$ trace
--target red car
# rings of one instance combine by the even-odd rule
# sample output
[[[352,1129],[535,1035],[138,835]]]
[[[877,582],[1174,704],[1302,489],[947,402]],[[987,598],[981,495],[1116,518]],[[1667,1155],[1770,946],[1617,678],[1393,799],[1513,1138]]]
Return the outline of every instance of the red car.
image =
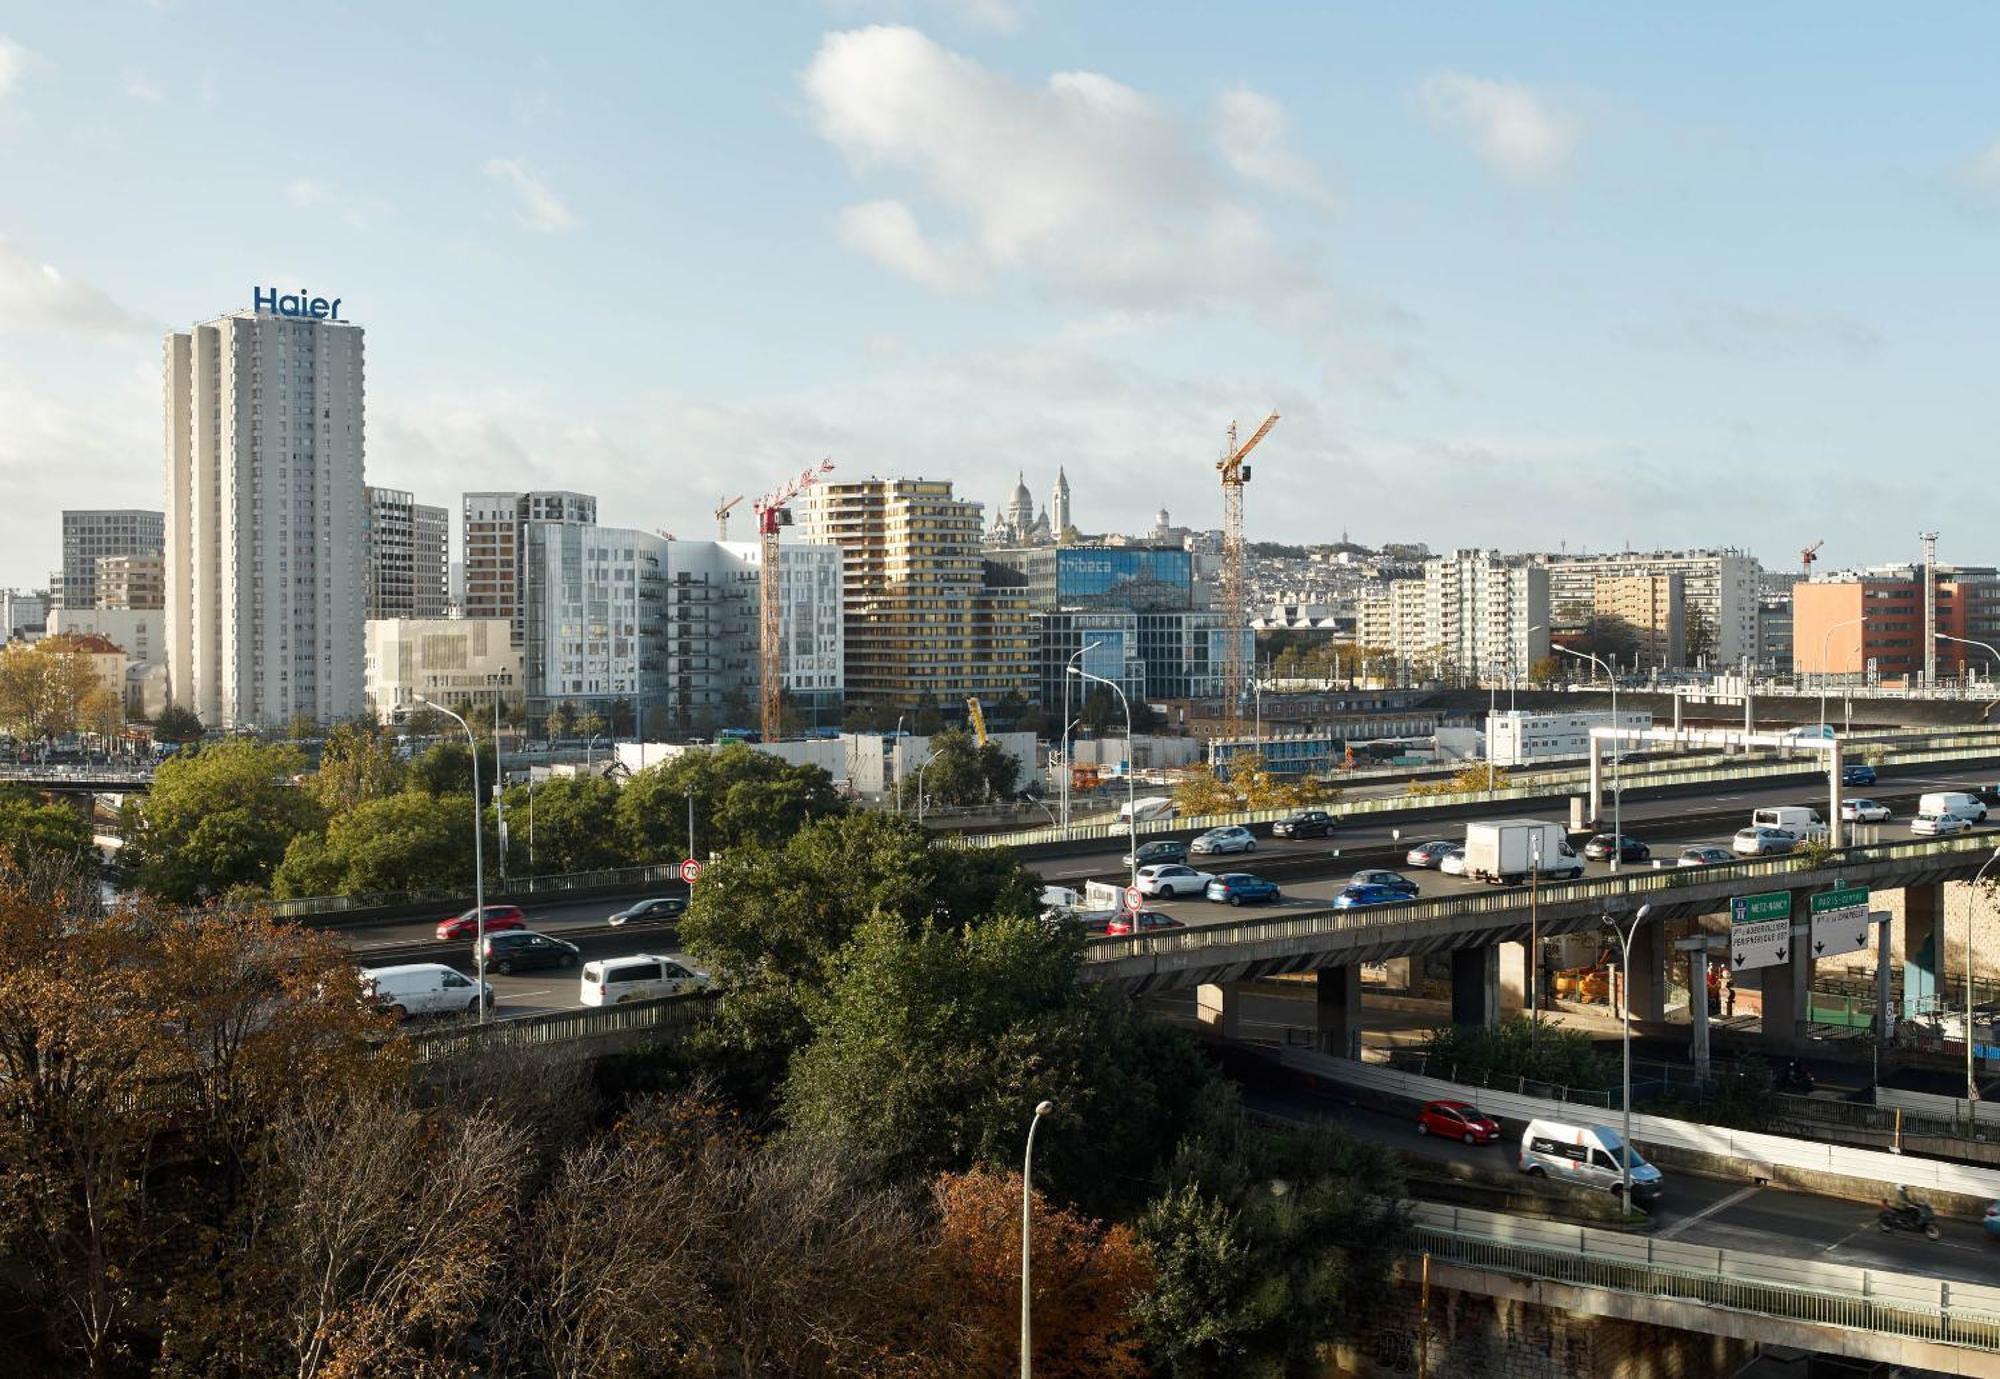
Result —
[[[526,929],[525,917],[519,906],[490,904],[485,907],[485,931],[489,933]],[[475,936],[478,926],[476,909],[469,909],[459,915],[441,920],[436,927],[436,938],[442,942],[469,939]]]
[[[1138,914],[1140,932],[1150,932],[1176,929],[1186,927],[1183,921],[1158,911],[1142,910]],[[1133,931],[1131,916],[1120,913],[1109,921],[1104,931],[1107,936],[1130,935]]]
[[[1447,1138],[1461,1140],[1468,1145],[1498,1142],[1501,1136],[1500,1122],[1466,1102],[1441,1100],[1426,1103],[1418,1114],[1417,1129],[1419,1134],[1434,1134]]]

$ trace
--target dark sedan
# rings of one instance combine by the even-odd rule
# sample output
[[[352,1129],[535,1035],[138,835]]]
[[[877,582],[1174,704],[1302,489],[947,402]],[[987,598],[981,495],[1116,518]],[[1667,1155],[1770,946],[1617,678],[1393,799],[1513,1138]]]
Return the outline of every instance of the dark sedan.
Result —
[[[1209,883],[1206,889],[1206,898],[1213,902],[1225,902],[1233,907],[1246,903],[1275,902],[1281,899],[1280,887],[1274,882],[1247,873],[1224,873]]]
[[[1597,834],[1585,844],[1584,855],[1588,860],[1599,861],[1609,860],[1615,853],[1620,863],[1635,863],[1649,861],[1652,855],[1649,846],[1628,835]]]
[[[1407,898],[1416,896],[1420,891],[1417,883],[1395,871],[1378,869],[1366,869],[1355,873],[1350,879],[1350,886],[1373,886],[1397,891]]]
[[[614,927],[621,926],[629,921],[674,919],[686,912],[689,900],[685,897],[657,897],[642,900],[609,916],[607,922]]]
[[[570,967],[579,963],[580,951],[577,945],[538,932],[522,930],[488,935],[485,940],[487,968],[504,975],[517,970]]]
[[[1303,810],[1272,823],[1273,837],[1288,838],[1330,837],[1334,834],[1337,822],[1336,817],[1324,810],[1311,809]]]
[[[1185,841],[1173,840],[1155,840],[1140,845],[1135,854],[1128,854],[1123,860],[1126,865],[1143,866],[1162,863],[1179,864],[1187,862],[1189,852],[1188,845]]]

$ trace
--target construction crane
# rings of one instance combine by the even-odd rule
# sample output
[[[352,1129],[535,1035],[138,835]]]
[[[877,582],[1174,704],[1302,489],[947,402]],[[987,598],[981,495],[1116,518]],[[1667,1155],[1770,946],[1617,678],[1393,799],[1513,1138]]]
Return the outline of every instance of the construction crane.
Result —
[[[1251,479],[1251,468],[1242,461],[1270,432],[1280,418],[1275,410],[1246,441],[1238,445],[1236,423],[1230,422],[1223,456],[1215,463],[1220,475],[1224,501],[1222,589],[1225,618],[1223,685],[1223,710],[1226,722],[1234,724],[1240,721],[1240,705],[1247,676],[1242,634],[1247,625],[1243,512],[1243,488]]]
[[[760,649],[761,661],[762,732],[765,743],[782,739],[782,693],[783,675],[781,602],[780,530],[793,522],[789,502],[835,468],[829,457],[754,503],[762,547],[760,575],[761,617]]]
[[[1817,553],[1824,544],[1824,538],[1801,550],[1801,560],[1804,573],[1808,579],[1810,579],[1812,567],[1818,557]]]
[[[724,542],[728,541],[728,518],[730,511],[742,501],[742,494],[722,501],[713,514],[718,522],[718,539]]]

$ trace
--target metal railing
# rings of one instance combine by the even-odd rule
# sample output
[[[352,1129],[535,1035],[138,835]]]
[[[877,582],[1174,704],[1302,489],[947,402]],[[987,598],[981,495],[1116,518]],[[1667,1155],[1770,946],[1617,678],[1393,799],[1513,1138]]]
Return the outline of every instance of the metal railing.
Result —
[[[636,888],[658,884],[680,889],[679,863],[672,863],[578,872],[507,878],[504,889],[488,889],[489,905],[496,896],[558,895],[564,892],[591,889]],[[394,892],[299,898],[271,902],[272,913],[281,918],[302,918],[405,905],[432,903],[443,905],[462,904],[470,900],[463,885]],[[488,888],[498,887],[498,877],[487,877]]]
[[[1529,1240],[1488,1233],[1490,1214],[1419,1203],[1412,1222],[1409,1251],[1487,1271],[1655,1298],[1672,1298],[1811,1325],[1841,1327],[1987,1351],[2000,1350],[2000,1292],[1944,1280],[1832,1266],[1808,1266],[1778,1257],[1741,1254],[1582,1228],[1562,1230],[1577,1239],[1572,1249],[1551,1238]],[[1838,1272],[1859,1276],[1849,1280],[1827,1277]]]
[[[405,1035],[417,1062],[427,1063],[500,1049],[531,1048],[624,1034],[648,1032],[664,1035],[684,1034],[709,1018],[717,997],[705,992],[605,1006],[429,1030]]]
[[[1086,950],[1086,963],[1106,963],[1126,958],[1202,951],[1249,943],[1303,938],[1470,915],[1512,913],[1524,908],[1529,888],[1518,886],[1483,892],[1349,909],[1332,909],[1298,912],[1281,917],[1228,922],[1136,936],[1092,939]],[[1824,861],[1796,854],[1694,868],[1666,868],[1629,872],[1613,877],[1540,885],[1537,896],[1542,907],[1658,894],[1678,888],[1709,886],[1724,880],[1770,879],[1848,869],[1875,862],[1919,861],[1990,852],[1997,841],[1990,835],[1961,834],[1921,841],[1851,847],[1831,853]]]

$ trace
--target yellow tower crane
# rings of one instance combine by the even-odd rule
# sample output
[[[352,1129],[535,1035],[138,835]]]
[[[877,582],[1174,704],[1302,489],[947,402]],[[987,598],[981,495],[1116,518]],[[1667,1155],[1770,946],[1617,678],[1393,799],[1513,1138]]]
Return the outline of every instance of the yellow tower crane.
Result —
[[[783,674],[781,598],[780,531],[794,520],[788,503],[835,468],[829,457],[754,503],[761,541],[760,594],[761,598],[760,659],[763,741],[776,742],[782,738],[782,698]]]
[[[718,520],[718,539],[724,542],[728,541],[728,519],[730,511],[743,500],[742,494],[722,501],[712,515]]]
[[[1247,625],[1243,501],[1243,489],[1251,477],[1251,468],[1243,460],[1271,431],[1280,418],[1275,410],[1244,443],[1238,444],[1235,422],[1230,424],[1223,456],[1215,463],[1220,475],[1224,501],[1222,593],[1226,618],[1223,673],[1223,717],[1232,725],[1239,722],[1248,669],[1242,639]]]

